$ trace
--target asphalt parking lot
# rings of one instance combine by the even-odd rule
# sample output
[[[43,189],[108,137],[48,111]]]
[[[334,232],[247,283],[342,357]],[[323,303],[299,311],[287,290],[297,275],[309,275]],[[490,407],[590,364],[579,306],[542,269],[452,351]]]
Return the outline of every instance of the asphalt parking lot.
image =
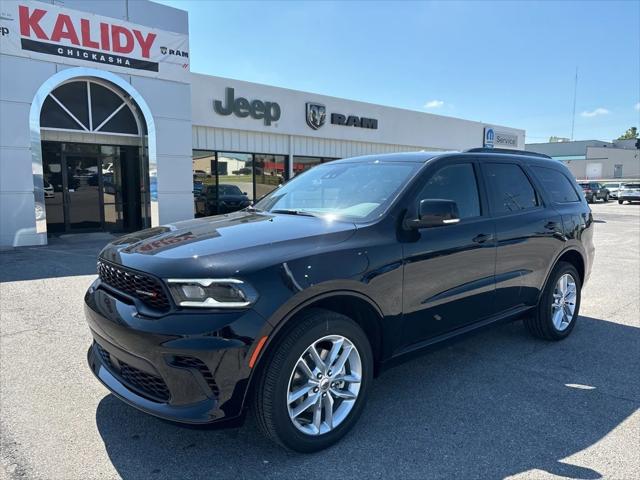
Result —
[[[46,247],[0,251],[0,380],[1,478],[57,479],[308,478],[419,478],[494,479],[503,478],[640,479],[640,251],[640,206],[611,203],[593,205],[597,254],[591,279],[584,289],[579,323],[570,338],[560,343],[547,343],[529,338],[520,322],[496,327],[388,371],[375,382],[370,401],[357,427],[338,445],[312,456],[285,452],[261,437],[251,419],[242,428],[222,430],[187,429],[157,420],[118,401],[94,379],[86,364],[86,350],[91,340],[82,315],[82,296],[95,276],[95,257],[105,237],[54,240]]]

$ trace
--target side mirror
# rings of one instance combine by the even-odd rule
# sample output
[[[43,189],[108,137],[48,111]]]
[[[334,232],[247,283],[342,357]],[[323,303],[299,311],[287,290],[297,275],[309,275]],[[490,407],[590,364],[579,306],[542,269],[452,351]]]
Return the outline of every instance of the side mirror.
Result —
[[[434,227],[458,223],[460,221],[459,214],[456,202],[450,200],[440,199],[424,199],[420,201],[418,212],[418,218],[412,222],[414,228],[425,228]]]

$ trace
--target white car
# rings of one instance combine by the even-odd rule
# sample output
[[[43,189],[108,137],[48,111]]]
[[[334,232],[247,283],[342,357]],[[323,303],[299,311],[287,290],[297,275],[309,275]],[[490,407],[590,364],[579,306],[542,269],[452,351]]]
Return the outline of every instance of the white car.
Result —
[[[606,183],[605,182],[604,187],[608,189],[610,198],[617,199],[620,189],[624,187],[624,183],[620,182],[614,182],[612,183]]]
[[[619,192],[618,199],[618,203],[622,205],[625,200],[630,203],[634,201],[640,201],[640,183],[626,183]]]
[[[43,187],[44,193],[44,197],[47,198],[55,198],[54,189],[51,183],[45,182]]]

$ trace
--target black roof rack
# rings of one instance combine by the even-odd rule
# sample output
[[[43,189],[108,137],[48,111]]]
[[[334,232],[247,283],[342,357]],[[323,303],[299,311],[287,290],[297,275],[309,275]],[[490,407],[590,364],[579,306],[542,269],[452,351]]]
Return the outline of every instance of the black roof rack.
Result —
[[[551,157],[545,154],[534,152],[522,150],[509,149],[495,148],[488,148],[478,147],[465,150],[465,153],[486,153],[503,154],[507,154],[529,156],[539,157],[551,159]]]

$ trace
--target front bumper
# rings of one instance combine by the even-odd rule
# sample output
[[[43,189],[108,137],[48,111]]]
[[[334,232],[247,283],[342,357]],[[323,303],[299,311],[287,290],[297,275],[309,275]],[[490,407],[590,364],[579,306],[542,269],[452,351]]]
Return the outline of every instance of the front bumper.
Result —
[[[88,363],[95,376],[115,395],[127,403],[141,410],[162,418],[183,423],[202,424],[234,419],[242,415],[250,371],[248,359],[256,340],[272,327],[253,310],[242,310],[231,312],[201,312],[173,311],[161,317],[152,318],[143,315],[125,297],[103,288],[98,279],[85,295],[85,313],[94,341],[88,352]]]
[[[631,196],[621,195],[620,197],[619,195],[619,200],[624,201],[640,201],[640,196]]]

